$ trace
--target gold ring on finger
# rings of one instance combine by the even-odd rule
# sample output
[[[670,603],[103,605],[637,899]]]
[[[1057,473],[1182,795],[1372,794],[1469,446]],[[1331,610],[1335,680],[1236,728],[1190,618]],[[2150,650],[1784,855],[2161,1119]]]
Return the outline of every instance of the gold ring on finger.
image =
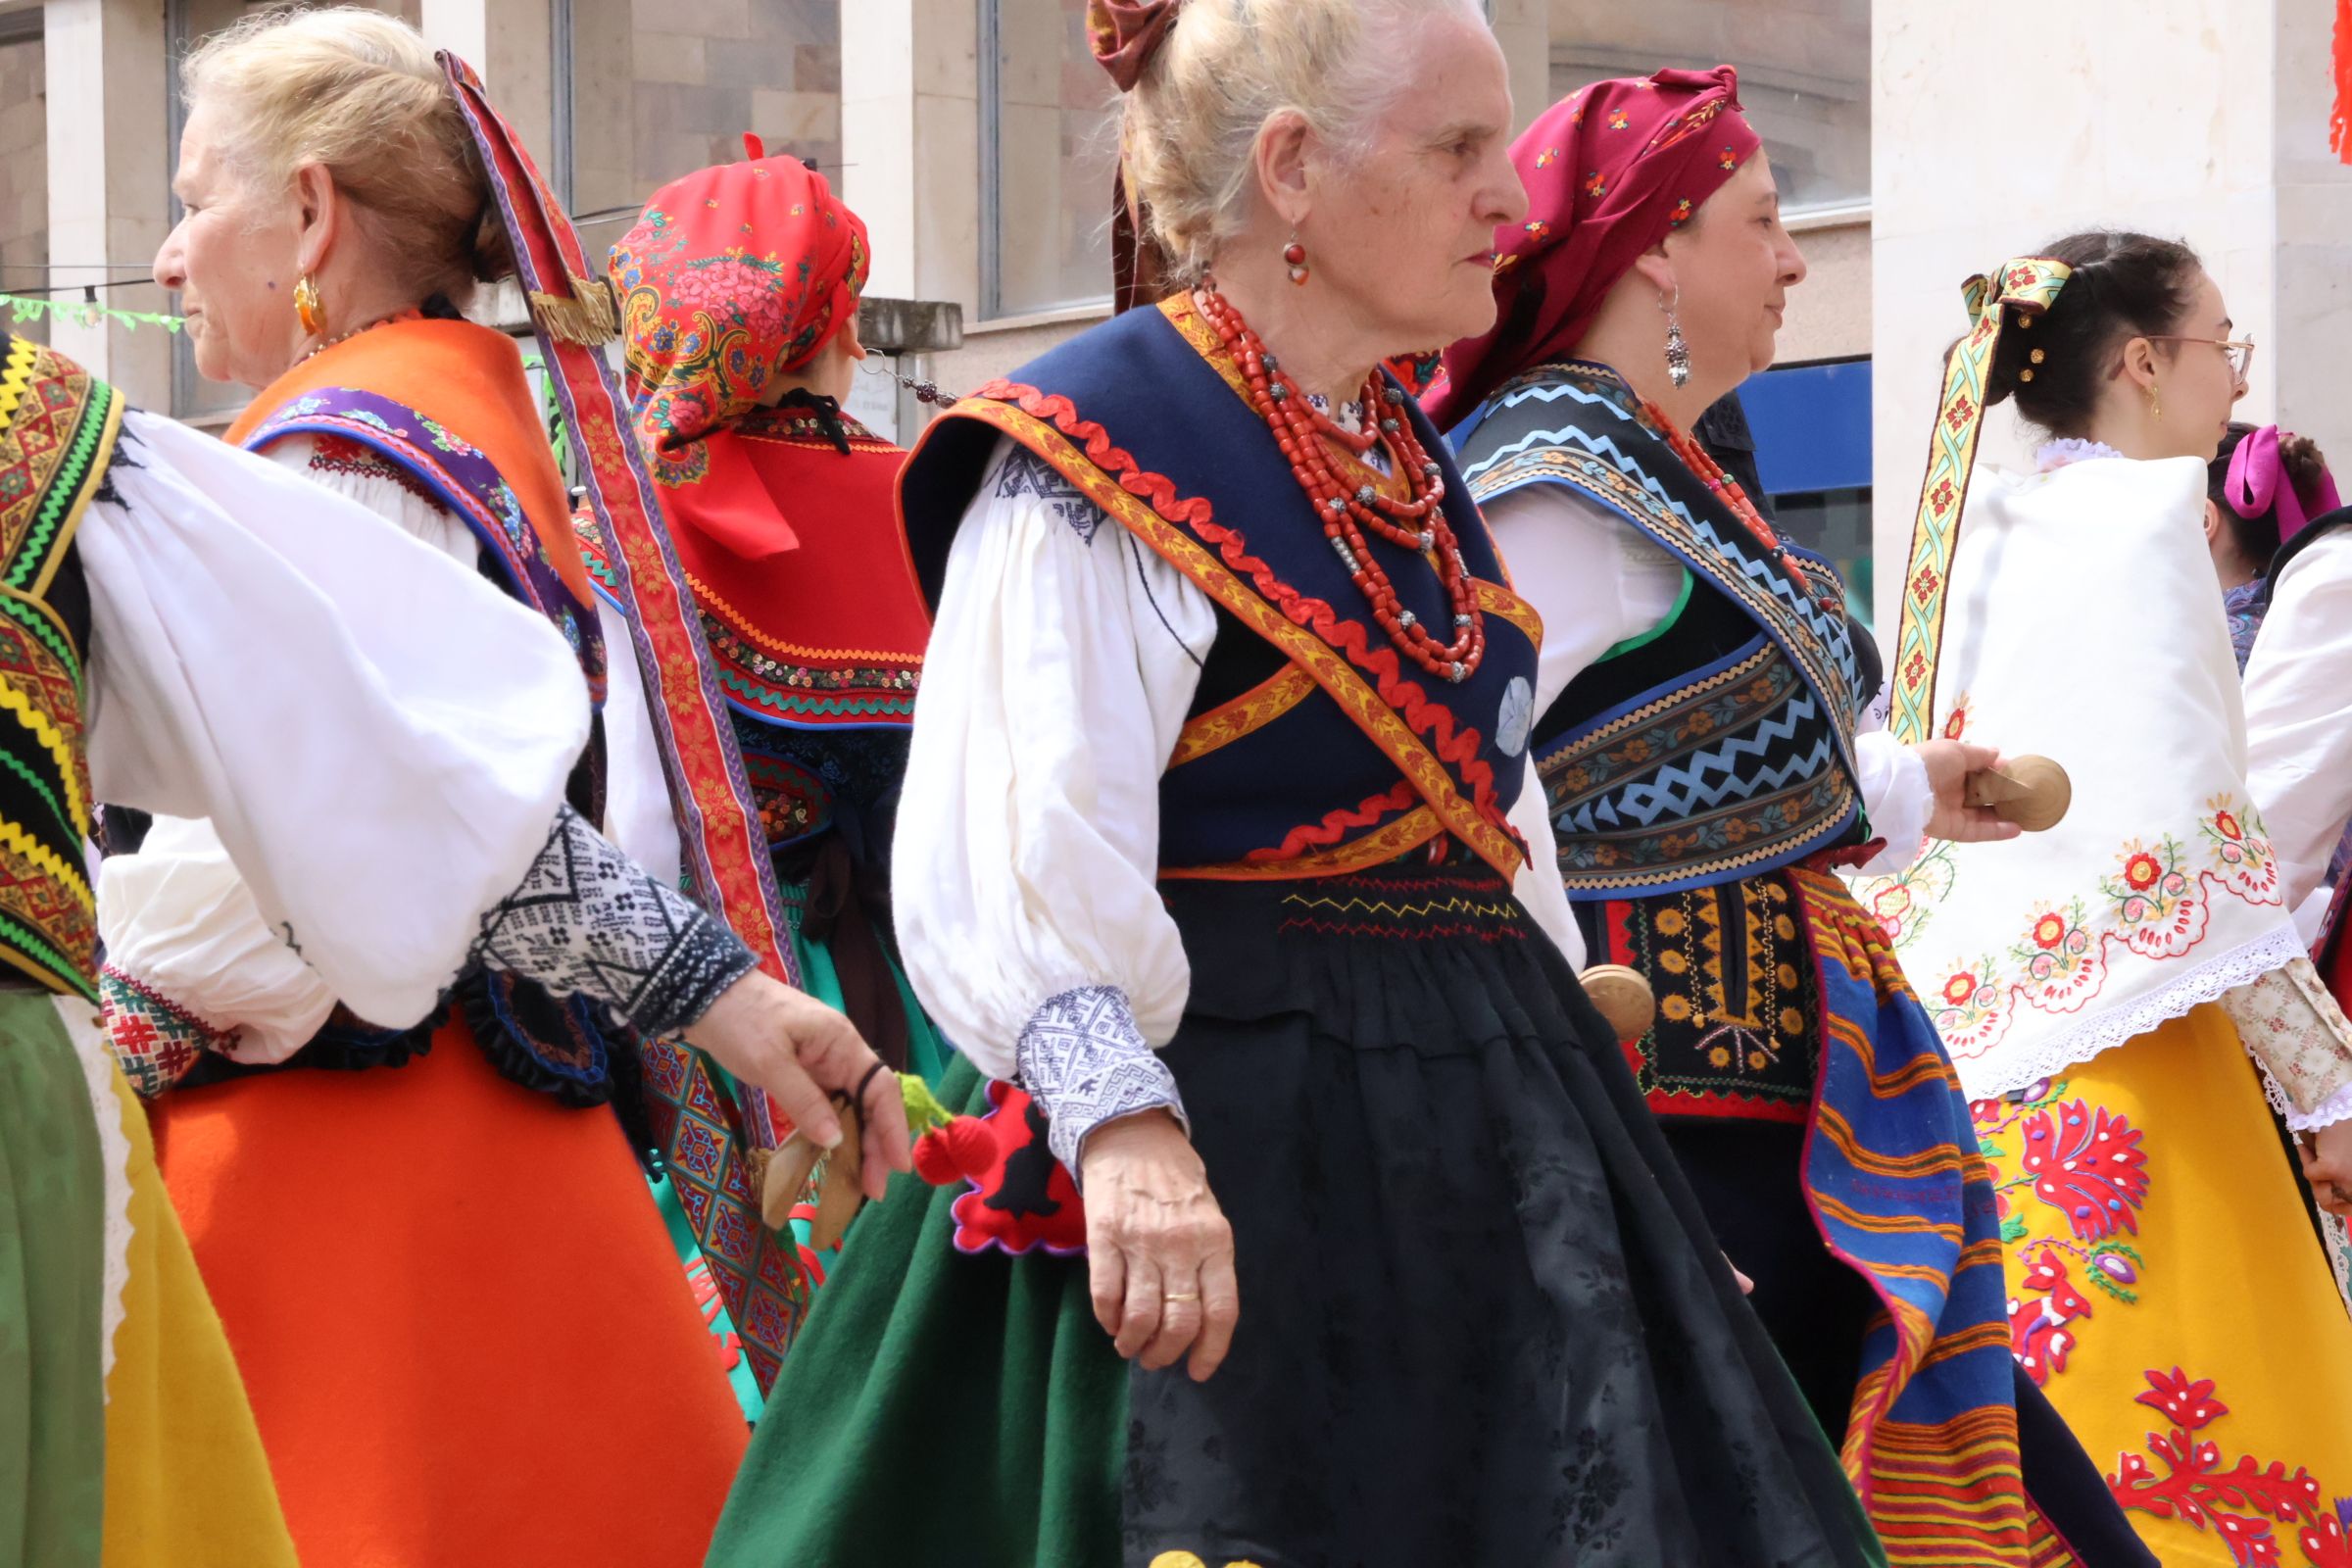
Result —
[[[1190,1292],[1186,1293],[1171,1293],[1163,1296],[1163,1300],[1170,1303],[1195,1301],[1200,1298],[1199,1293]]]

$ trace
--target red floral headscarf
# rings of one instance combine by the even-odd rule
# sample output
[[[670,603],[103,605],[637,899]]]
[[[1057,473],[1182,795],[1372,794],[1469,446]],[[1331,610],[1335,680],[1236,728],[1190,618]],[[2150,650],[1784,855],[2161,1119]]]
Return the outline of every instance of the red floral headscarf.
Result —
[[[726,428],[760,403],[776,378],[807,366],[855,313],[871,262],[862,221],[833,195],[824,177],[792,157],[765,158],[756,138],[745,138],[751,161],[703,170],[659,189],[639,220],[611,251],[610,275],[621,303],[627,383],[639,434],[658,481],[671,488],[693,487],[693,520],[746,555],[772,553],[779,545],[773,509],[755,484],[745,490]],[[767,525],[759,542],[729,521]],[[743,506],[756,506],[755,515],[731,516]],[[676,515],[681,495],[666,502]]]
[[[1497,325],[1483,337],[1463,341],[1445,352],[1445,372],[1427,400],[1441,429],[1457,423],[1510,377],[1535,365],[1569,356],[1592,324],[1608,293],[1639,257],[1683,223],[1762,146],[1738,101],[1735,68],[1721,65],[1711,72],[1662,71],[1649,77],[1598,80],[1549,110],[1514,142],[1510,155],[1531,196],[1527,221],[1495,232]]]

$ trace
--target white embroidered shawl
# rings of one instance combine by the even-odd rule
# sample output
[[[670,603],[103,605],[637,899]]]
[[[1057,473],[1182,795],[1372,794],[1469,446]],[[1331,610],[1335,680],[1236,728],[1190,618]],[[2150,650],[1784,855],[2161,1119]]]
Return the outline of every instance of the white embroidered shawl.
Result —
[[[2073,777],[2073,809],[2056,829],[1998,844],[1936,845],[1900,877],[1864,879],[1856,893],[1887,930],[1972,1098],[1993,1098],[2051,1076],[2303,956],[2271,848],[2245,787],[2245,732],[2239,682],[2202,524],[2207,468],[2192,458],[2140,462],[2106,456],[2028,476],[1981,467],[1972,483],[1955,559],[1935,701],[1938,734],[2057,760]]]

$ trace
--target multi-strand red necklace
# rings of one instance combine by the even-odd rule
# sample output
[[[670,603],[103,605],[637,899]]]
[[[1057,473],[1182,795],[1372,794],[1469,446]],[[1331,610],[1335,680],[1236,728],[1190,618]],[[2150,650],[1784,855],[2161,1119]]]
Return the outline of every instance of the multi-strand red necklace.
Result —
[[[1721,498],[1756,540],[1777,559],[1792,584],[1805,589],[1811,580],[1799,570],[1778,534],[1740,485],[1712,457],[1696,439],[1681,430],[1662,410],[1646,399],[1641,399],[1642,412],[1666,437],[1670,448],[1690,470]],[[1825,589],[1814,587],[1814,598],[1826,610],[1843,613],[1843,605]]]
[[[1365,427],[1359,432],[1343,428],[1299,392],[1237,310],[1210,282],[1198,291],[1199,308],[1242,371],[1252,406],[1269,426],[1299,484],[1313,503],[1328,539],[1386,634],[1414,662],[1436,678],[1460,683],[1477,670],[1485,650],[1484,628],[1460,548],[1444,513],[1444,472],[1421,446],[1402,408],[1403,396],[1374,368],[1362,388]],[[1366,529],[1397,545],[1433,558],[1450,608],[1449,641],[1440,642],[1412,612],[1402,608],[1390,575],[1367,548]],[[1370,483],[1350,483],[1333,465],[1330,443],[1360,458],[1382,443],[1408,493],[1405,500],[1391,499]]]

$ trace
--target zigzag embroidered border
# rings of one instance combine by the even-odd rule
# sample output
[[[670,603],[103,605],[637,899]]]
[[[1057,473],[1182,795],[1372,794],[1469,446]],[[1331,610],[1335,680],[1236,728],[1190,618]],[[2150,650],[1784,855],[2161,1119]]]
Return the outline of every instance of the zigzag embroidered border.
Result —
[[[1812,601],[1806,583],[1792,582],[1752,554],[1738,538],[1727,536],[1672,499],[1662,483],[1616,444],[1572,426],[1533,433],[1465,469],[1472,496],[1482,505],[1528,483],[1549,481],[1569,485],[1627,516],[1707,582],[1735,598],[1786,651],[1834,710],[1851,713],[1858,675],[1845,626]],[[1567,396],[1585,407],[1598,409],[1653,440],[1662,439],[1615,390],[1614,372],[1584,361],[1533,368],[1497,392],[1492,404],[1497,409]],[[1597,390],[1562,378],[1581,375]]]
[[[83,741],[82,663],[71,631],[45,600],[90,502],[102,485],[121,432],[124,405],[112,387],[39,345],[0,333],[0,709],[11,714],[0,793],[0,961],[51,990],[97,1000],[95,904],[81,853],[91,825]]]

